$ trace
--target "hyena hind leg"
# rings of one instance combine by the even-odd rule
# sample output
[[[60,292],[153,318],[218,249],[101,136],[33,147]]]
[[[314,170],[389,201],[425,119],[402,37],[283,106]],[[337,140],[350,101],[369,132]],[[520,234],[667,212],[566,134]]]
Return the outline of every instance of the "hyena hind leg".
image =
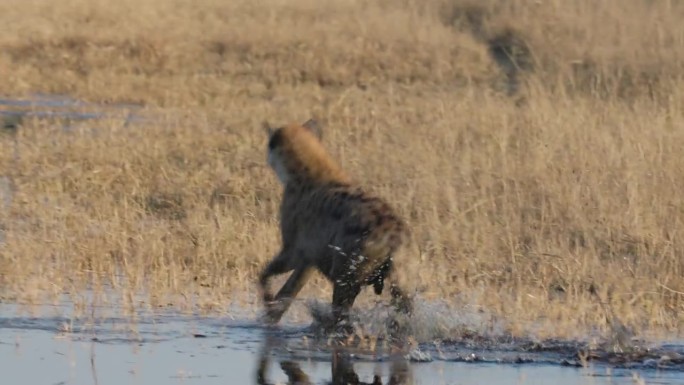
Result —
[[[361,285],[353,281],[339,280],[334,283],[332,305],[333,309],[333,323],[337,326],[344,322],[349,320],[349,314],[355,300],[361,290]]]
[[[413,313],[414,307],[413,300],[405,288],[400,281],[394,266],[391,266],[387,273],[385,280],[389,285],[390,289],[391,301],[392,306],[399,312],[411,316]]]
[[[397,314],[390,316],[388,327],[389,336],[391,343],[400,346],[404,345],[407,341],[407,337],[412,333],[412,328],[410,318],[412,317],[414,309],[413,299],[408,294],[406,290],[399,281],[397,273],[394,269],[390,269],[386,280],[389,285],[391,298],[391,303]],[[398,316],[402,314],[405,316]]]
[[[311,267],[302,265],[297,267],[277,294],[274,301],[267,304],[267,310],[266,319],[268,323],[273,324],[278,322],[289,307],[294,299],[301,290],[308,279],[312,271]]]

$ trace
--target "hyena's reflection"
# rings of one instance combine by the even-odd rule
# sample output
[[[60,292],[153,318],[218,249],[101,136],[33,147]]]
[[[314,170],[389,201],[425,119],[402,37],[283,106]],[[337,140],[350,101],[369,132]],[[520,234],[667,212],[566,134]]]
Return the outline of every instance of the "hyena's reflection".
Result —
[[[372,382],[361,382],[355,370],[348,351],[341,347],[332,348],[331,357],[331,380],[326,383],[336,385],[384,385],[379,375],[374,375]],[[391,358],[390,376],[386,385],[407,385],[412,384],[410,373],[410,368],[407,362],[401,354],[394,354]],[[256,383],[259,385],[271,385],[272,383],[267,380],[266,376],[270,361],[272,349],[282,343],[280,339],[271,336],[267,337],[259,357],[259,361],[256,376]],[[300,367],[296,362],[285,359],[280,361],[280,368],[285,373],[288,378],[287,385],[307,385],[315,383],[309,377]]]

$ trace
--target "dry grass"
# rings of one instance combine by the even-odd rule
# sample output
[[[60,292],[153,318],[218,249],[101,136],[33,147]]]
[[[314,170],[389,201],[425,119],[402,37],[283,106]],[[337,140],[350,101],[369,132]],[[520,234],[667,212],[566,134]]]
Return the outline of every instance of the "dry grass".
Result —
[[[67,133],[56,123],[26,120],[18,131],[0,134],[0,174],[10,179],[15,198],[0,211],[6,241],[0,248],[0,296],[24,302],[38,302],[65,292],[77,297],[84,288],[105,289],[134,308],[142,292],[145,304],[199,307],[219,312],[254,286],[255,273],[278,250],[277,215],[279,186],[264,161],[265,139],[259,125],[262,119],[283,123],[318,116],[326,125],[326,144],[352,174],[393,202],[412,224],[424,259],[416,273],[423,298],[444,300],[458,308],[465,303],[505,320],[509,333],[566,336],[614,328],[612,318],[641,334],[676,332],[684,327],[684,137],[684,79],[684,5],[669,1],[459,1],[235,0],[168,1],[28,0],[20,3],[0,0],[0,94],[18,98],[35,92],[60,93],[99,103],[141,103],[153,119],[130,128],[117,118],[81,124]],[[329,294],[329,286],[319,278],[301,296]],[[374,297],[364,291],[362,302]]]

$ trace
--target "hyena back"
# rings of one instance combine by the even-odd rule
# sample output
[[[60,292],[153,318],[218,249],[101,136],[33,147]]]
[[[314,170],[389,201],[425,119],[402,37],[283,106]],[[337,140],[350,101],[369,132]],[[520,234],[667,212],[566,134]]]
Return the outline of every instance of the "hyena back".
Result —
[[[269,127],[268,162],[284,186],[280,215],[282,249],[261,272],[259,281],[267,311],[266,317],[269,323],[277,323],[305,283],[313,269],[320,271],[333,285],[332,307],[335,325],[346,318],[362,286],[373,285],[376,294],[382,294],[385,281],[389,283],[393,306],[402,313],[411,314],[413,302],[398,282],[393,258],[409,237],[407,226],[384,200],[365,191],[355,184],[325,150],[320,141],[320,132],[316,122],[310,120],[303,124],[296,124],[274,129]],[[269,283],[271,276],[294,271],[275,297]]]

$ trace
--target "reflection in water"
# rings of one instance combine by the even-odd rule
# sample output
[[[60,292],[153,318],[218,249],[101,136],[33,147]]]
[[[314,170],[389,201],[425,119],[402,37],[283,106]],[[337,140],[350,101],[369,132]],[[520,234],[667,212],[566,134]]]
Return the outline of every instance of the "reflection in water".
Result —
[[[69,318],[68,308],[52,307],[30,316],[23,315],[18,305],[2,302],[0,306],[0,384],[58,384],[69,385],[170,384],[197,385],[310,383],[319,384],[431,384],[553,385],[633,385],[637,383],[668,385],[684,385],[684,344],[678,341],[663,345],[644,356],[623,355],[626,360],[614,362],[614,354],[582,369],[567,365],[570,345],[542,346],[522,353],[523,346],[497,341],[489,345],[442,344],[438,349],[424,346],[425,351],[437,357],[433,361],[416,363],[416,347],[411,345],[392,358],[386,343],[370,344],[366,341],[354,341],[351,346],[334,348],[307,328],[296,326],[265,330],[253,321],[229,321],[215,318],[178,315],[172,312],[138,317],[133,336],[127,318],[102,316],[95,322]],[[412,359],[407,361],[402,357],[409,351]],[[71,324],[67,332],[64,323]]]
[[[91,371],[93,379],[93,383],[96,385],[99,385],[97,370],[95,364],[95,341],[91,341],[90,357]]]
[[[331,379],[326,383],[334,385],[383,385],[380,375],[374,375],[372,382],[362,382],[355,371],[350,352],[342,346],[332,348],[331,355]],[[273,349],[286,343],[282,338],[267,334],[259,356],[256,374],[256,384],[261,385],[271,385],[267,378],[267,374]],[[402,352],[398,351],[390,354],[390,374],[387,385],[412,385],[410,367]],[[285,358],[280,360],[280,367],[287,377],[289,385],[309,385],[314,383],[310,378],[308,374],[303,371],[297,362]]]

